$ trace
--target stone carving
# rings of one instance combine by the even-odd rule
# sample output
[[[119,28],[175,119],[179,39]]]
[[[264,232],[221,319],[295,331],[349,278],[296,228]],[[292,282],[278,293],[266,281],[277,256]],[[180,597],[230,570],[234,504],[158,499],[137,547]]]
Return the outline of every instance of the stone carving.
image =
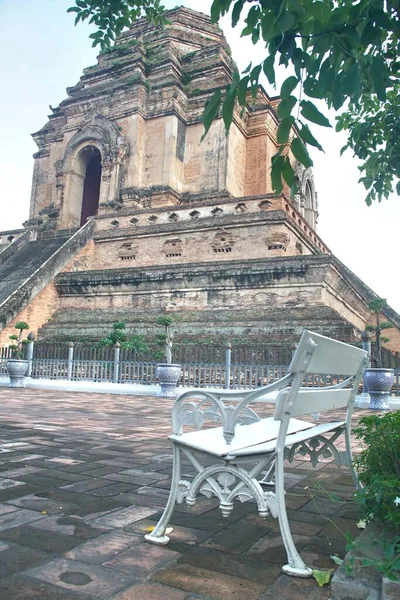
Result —
[[[272,203],[270,201],[266,200],[259,202],[258,207],[262,210],[268,210],[270,208]]]
[[[174,239],[167,240],[163,245],[163,251],[164,255],[168,258],[171,257],[177,257],[181,256],[183,251],[183,247],[182,240],[178,238],[174,238]]]
[[[286,251],[290,241],[290,236],[283,231],[274,231],[266,235],[265,240],[267,246],[269,250],[276,250],[278,249]]]
[[[124,242],[120,247],[117,254],[119,259],[122,261],[126,261],[135,260],[138,251],[138,247],[130,242]]]
[[[213,241],[211,245],[215,253],[228,253],[232,252],[233,247],[237,240],[235,236],[230,232],[224,229],[220,229],[215,236]]]

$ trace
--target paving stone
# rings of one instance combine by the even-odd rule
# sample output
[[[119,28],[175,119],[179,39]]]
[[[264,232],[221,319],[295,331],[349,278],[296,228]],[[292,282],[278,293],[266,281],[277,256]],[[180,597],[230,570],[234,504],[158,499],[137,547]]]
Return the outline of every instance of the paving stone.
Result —
[[[60,489],[64,489],[76,492],[83,492],[106,486],[108,486],[110,482],[108,480],[100,478],[95,478],[93,479],[85,479],[77,483],[62,485]]]
[[[267,519],[264,519],[257,514],[249,514],[242,520],[250,525],[271,531],[280,532],[279,520],[271,517]],[[317,535],[323,528],[322,524],[316,525],[307,522],[297,521],[293,519],[289,520],[291,533],[309,536]]]
[[[180,525],[186,527],[190,527],[194,526],[199,529],[209,531],[213,533],[217,532],[226,527],[230,523],[222,517],[211,518],[204,515],[196,519],[193,519],[193,515],[182,513],[175,511],[172,516],[170,522],[171,525]],[[151,517],[157,522],[163,513],[161,512]]]
[[[171,538],[171,543],[183,543],[191,545],[203,542],[212,536],[213,533],[202,530],[174,525],[175,526],[169,528],[173,530],[167,535]],[[143,536],[150,531],[150,528],[154,528],[155,522],[149,519],[144,519],[127,526],[125,529],[129,531],[139,533]]]
[[[235,576],[262,584],[269,585],[273,583],[281,573],[281,567],[274,563],[269,563],[263,560],[257,560],[244,556],[233,555],[229,553],[214,551],[207,548],[193,547],[187,551],[178,559],[178,563],[189,564],[193,566]],[[177,545],[178,548],[182,548],[182,545]]]
[[[6,540],[27,547],[57,554],[61,554],[71,549],[83,541],[78,538],[44,530],[40,530],[27,526],[22,526],[0,532],[0,536],[2,540]]]
[[[44,518],[44,515],[38,514],[37,512],[26,509],[16,510],[17,511],[8,512],[0,516],[0,532],[9,529],[35,521]]]
[[[49,600],[92,600],[92,597],[80,593],[78,594],[68,590],[64,589],[19,574],[0,581],[0,600]]]
[[[78,591],[97,599],[107,600],[121,590],[127,587],[135,581],[134,577],[130,576],[101,567],[97,565],[90,565],[86,563],[64,559],[58,559],[43,566],[25,572],[26,575],[72,591]]]
[[[156,513],[156,510],[141,506],[131,506],[115,511],[111,512],[96,518],[91,521],[93,525],[105,527],[120,528],[125,527],[136,521],[140,520]]]
[[[67,509],[66,514],[68,514],[72,517],[82,518],[86,521],[88,521],[111,511],[117,510],[121,508],[124,508],[124,504],[120,502],[120,497],[118,497],[118,501],[112,498],[108,498],[96,499],[92,502],[71,510]]]
[[[66,511],[77,507],[78,506],[70,503],[62,503],[62,504],[58,501],[47,498],[42,498],[38,496],[34,495],[29,495],[18,499],[10,500],[9,503],[15,507],[21,507],[49,514],[59,514]]]
[[[114,600],[185,600],[189,598],[187,592],[182,591],[154,583],[147,583],[140,583],[131,587],[115,596]]]
[[[25,482],[14,481],[13,479],[4,478],[0,478],[0,490],[5,490],[11,488],[13,488],[19,486],[24,485]]]
[[[263,537],[250,548],[247,554],[252,557],[256,557],[267,562],[273,562],[282,565],[287,564],[287,555],[280,535],[271,534],[273,535]],[[293,540],[298,552],[301,553],[302,550],[311,539],[307,536],[292,534]]]
[[[202,544],[202,546],[219,550],[227,550],[235,554],[243,552],[252,546],[261,538],[263,534],[258,527],[254,527],[245,522],[237,522],[231,524],[222,531],[218,533]]]
[[[14,506],[6,504],[0,504],[0,515],[6,514],[9,513],[14,512],[19,509]]]
[[[36,467],[27,466],[29,467],[24,467],[3,471],[0,474],[1,479],[2,478],[20,478],[24,476],[25,475],[37,472],[40,469]]]
[[[162,480],[167,478],[167,475],[163,473],[158,473],[154,472],[150,473],[146,470],[135,469],[131,468],[133,469],[122,470],[119,474],[124,475],[141,476],[145,476],[148,480],[149,479],[156,481]]]
[[[13,544],[7,544],[8,547],[3,550],[0,554],[0,578],[3,578],[27,568],[46,562],[51,559],[50,558],[49,554],[40,550]]]
[[[189,565],[179,564],[167,568],[152,575],[151,579],[155,581],[192,592],[203,594],[217,600],[245,600],[258,600],[265,587],[264,585],[237,577],[218,573],[214,571],[203,569]]]
[[[54,457],[56,458],[47,459],[46,462],[59,464],[62,465],[73,465],[82,464],[83,461],[78,460],[67,457]]]
[[[31,526],[39,529],[43,529],[47,531],[52,531],[85,539],[90,539],[101,535],[101,530],[98,528],[94,528],[84,522],[84,521],[64,516],[51,516],[31,524]]]
[[[142,537],[142,542],[135,547],[121,553],[114,558],[103,563],[103,565],[118,571],[138,577],[144,576],[149,572],[179,558],[180,554],[165,546],[158,546],[145,542]]]
[[[120,531],[114,531],[109,533],[105,533],[95,539],[76,547],[65,554],[65,558],[96,564],[101,564],[127,549],[129,547],[143,542],[143,537]]]
[[[102,497],[115,496],[131,490],[134,486],[131,484],[117,483],[113,483],[115,484],[103,486],[99,487],[101,488],[93,489],[87,492],[94,496]]]
[[[259,600],[327,600],[330,595],[330,591],[329,587],[319,588],[316,584],[314,578],[299,578],[289,577],[285,575],[281,575],[265,594],[264,593]]]

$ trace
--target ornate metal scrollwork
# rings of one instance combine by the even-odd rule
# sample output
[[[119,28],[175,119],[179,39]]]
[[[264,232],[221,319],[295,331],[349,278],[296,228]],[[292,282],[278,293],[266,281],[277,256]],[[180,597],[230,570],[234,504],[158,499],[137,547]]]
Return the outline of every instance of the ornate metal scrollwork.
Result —
[[[209,498],[215,495],[219,500],[223,516],[228,518],[233,508],[233,501],[237,498],[241,503],[254,499],[257,503],[259,512],[261,516],[266,517],[270,515],[277,518],[277,511],[275,493],[270,491],[264,492],[256,479],[250,477],[246,471],[238,467],[222,465],[214,465],[205,469],[195,477],[192,483],[181,480],[178,484],[178,492],[177,503],[182,502],[186,497],[186,502],[190,507],[195,504],[198,493],[202,494]]]
[[[340,451],[335,447],[335,442],[339,436],[343,433],[344,429],[341,428],[329,439],[321,435],[295,445],[288,449],[285,454],[285,458],[291,462],[294,460],[296,454],[300,454],[304,456],[308,455],[313,466],[315,467],[320,457],[327,458],[333,458],[338,466],[350,466],[350,459],[348,453],[345,451]]]
[[[193,425],[196,429],[201,429],[206,419],[209,419],[215,423],[223,424],[225,422],[228,427],[233,429],[237,422],[242,425],[247,425],[260,420],[258,416],[252,409],[245,407],[237,418],[236,423],[231,422],[235,417],[234,411],[233,407],[225,407],[225,419],[220,408],[216,403],[209,406],[206,405],[210,403],[209,397],[197,403],[193,402],[188,402],[182,406],[180,413],[180,426],[189,425]],[[232,438],[235,436],[232,433]]]

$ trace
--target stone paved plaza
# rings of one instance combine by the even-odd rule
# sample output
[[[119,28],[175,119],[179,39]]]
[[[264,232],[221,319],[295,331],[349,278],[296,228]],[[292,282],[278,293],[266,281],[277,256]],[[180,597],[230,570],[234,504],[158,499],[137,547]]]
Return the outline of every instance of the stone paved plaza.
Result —
[[[282,574],[279,568],[285,561],[277,520],[260,518],[253,503],[237,505],[229,519],[222,518],[216,500],[201,497],[194,508],[179,506],[172,517],[169,547],[158,547],[144,542],[143,536],[157,521],[166,502],[171,471],[171,453],[168,439],[172,401],[158,398],[1,388],[0,396],[0,600],[181,600],[210,599],[321,600],[329,598],[329,587],[320,589],[314,580],[294,579]],[[288,468],[287,497],[291,527],[297,547],[308,564],[322,568],[333,568],[331,554],[344,555],[345,540],[341,531],[357,535],[355,510],[351,500],[353,488],[349,472],[328,462],[320,464],[315,471],[308,462],[298,460]]]

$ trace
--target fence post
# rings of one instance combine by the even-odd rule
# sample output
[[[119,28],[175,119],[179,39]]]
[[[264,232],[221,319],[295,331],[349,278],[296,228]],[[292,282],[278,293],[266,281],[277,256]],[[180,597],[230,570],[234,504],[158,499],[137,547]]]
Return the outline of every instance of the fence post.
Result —
[[[67,373],[67,380],[71,382],[72,376],[72,366],[74,351],[74,343],[72,340],[68,345],[68,352]]]
[[[225,389],[230,389],[231,369],[231,350],[232,346],[229,342],[226,344],[225,353]]]
[[[120,342],[119,344],[118,340],[114,346],[114,362],[113,379],[113,383],[117,383],[118,382],[119,374],[119,369],[120,349]]]
[[[32,363],[34,347],[35,335],[31,332],[30,332],[27,337],[29,343],[27,345],[26,359],[28,360],[28,368],[27,377],[31,377],[32,369]]]

